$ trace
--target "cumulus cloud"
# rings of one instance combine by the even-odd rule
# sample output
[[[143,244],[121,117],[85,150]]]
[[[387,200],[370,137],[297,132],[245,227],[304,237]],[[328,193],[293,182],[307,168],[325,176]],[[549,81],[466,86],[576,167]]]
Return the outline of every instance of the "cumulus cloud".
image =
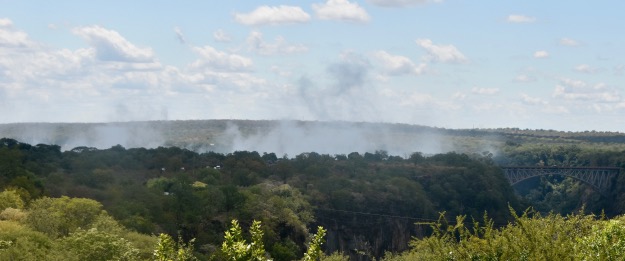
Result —
[[[12,27],[13,25],[12,21],[10,19],[6,18],[0,18],[0,27]]]
[[[512,14],[507,17],[507,21],[511,23],[532,23],[536,21],[536,19],[537,18],[528,16],[516,14]]]
[[[519,82],[532,82],[536,81],[536,78],[532,76],[525,74],[520,74],[515,77],[514,81]]]
[[[360,23],[369,21],[370,17],[368,13],[360,6],[356,3],[352,3],[347,0],[328,0],[322,4],[313,4],[312,7],[315,12],[316,16],[320,19],[325,20],[336,20],[352,22],[358,22]]]
[[[263,38],[263,34],[257,31],[252,31],[247,39],[247,42],[249,49],[259,54],[264,55],[289,54],[309,51],[305,45],[301,44],[290,44],[286,42],[284,38],[280,36],[275,39],[274,43],[266,42]]]
[[[417,39],[416,42],[419,46],[426,50],[428,54],[425,58],[430,61],[448,63],[463,63],[468,61],[464,54],[461,53],[455,46],[451,45],[436,45],[429,39]]]
[[[465,93],[461,92],[455,92],[452,96],[453,99],[456,100],[463,100],[468,96]]]
[[[579,46],[579,44],[576,40],[568,38],[562,38],[559,40],[559,44],[565,46]]]
[[[35,44],[30,40],[29,41],[28,35],[24,32],[17,30],[13,27],[13,23],[10,19],[6,18],[0,18],[0,47],[19,48],[17,47],[24,48],[31,47]]]
[[[219,29],[214,32],[213,33],[213,38],[218,42],[229,42],[233,39],[222,29]]]
[[[223,117],[228,118],[260,117],[270,115],[261,108],[269,108],[278,102],[267,102],[277,96],[275,89],[269,89],[267,81],[253,75],[253,60],[236,54],[217,50],[209,46],[191,47],[198,59],[184,68],[156,63],[150,48],[138,48],[116,32],[98,27],[82,27],[73,30],[77,38],[86,39],[90,46],[86,48],[71,49],[56,49],[36,42],[24,35],[22,39],[28,45],[0,45],[0,116],[0,122],[49,121],[77,122],[144,120],[207,118]],[[19,32],[8,20],[2,19],[0,31]],[[250,106],[241,107],[242,103]]]
[[[105,61],[131,62],[134,63],[150,63],[154,61],[154,54],[151,48],[140,48],[136,46],[128,41],[116,31],[107,29],[106,29],[96,25],[92,26],[75,28],[73,31],[75,34],[80,36],[88,42],[95,50],[98,59]]]
[[[532,97],[526,94],[521,94],[521,100],[524,104],[531,105],[547,105],[548,103],[544,100],[540,98],[536,97]]]
[[[481,88],[475,87],[470,91],[474,94],[483,95],[492,95],[496,94],[500,91],[499,88]]]
[[[534,52],[533,57],[539,59],[548,58],[550,56],[548,52],[543,50],[538,51]]]
[[[424,63],[417,65],[408,58],[403,56],[389,54],[388,52],[382,50],[375,53],[374,52],[374,56],[381,66],[382,66],[385,73],[391,75],[404,75],[406,74],[419,75],[423,74],[426,68],[426,64]]]
[[[587,64],[581,64],[576,66],[575,65],[574,70],[577,72],[590,74],[595,73],[599,71],[600,70]]]
[[[193,51],[200,55],[201,59],[198,60],[193,63],[192,66],[198,68],[203,67],[207,67],[215,70],[222,71],[228,71],[232,72],[243,71],[249,71],[253,67],[253,63],[251,59],[235,54],[230,54],[225,52],[219,51],[214,48],[207,45],[202,47],[192,47]]]
[[[65,49],[57,50],[50,50],[30,39],[26,33],[14,28],[11,19],[0,19],[0,87],[3,91],[5,97],[11,97],[17,100],[21,98],[30,97],[33,102],[40,100],[46,102],[50,101],[50,91],[54,91],[55,84],[69,78],[75,80],[69,83],[65,83],[64,86],[82,86],[84,75],[90,75],[91,64],[95,59],[95,51],[91,49],[80,49],[73,51]],[[83,87],[79,90],[84,90],[89,88]]]
[[[368,0],[369,3],[379,6],[388,7],[404,7],[416,5],[420,4],[433,3],[439,3],[444,1],[442,0]]]
[[[186,81],[192,85],[191,91],[199,89],[212,93],[221,90],[226,90],[240,94],[249,92],[251,87],[257,87],[256,92],[253,96],[257,99],[264,99],[265,93],[260,91],[260,87],[267,85],[266,81],[253,75],[253,61],[249,58],[237,54],[220,51],[211,46],[206,45],[201,47],[193,47],[192,50],[199,55],[199,59],[190,64],[184,74]],[[239,87],[235,89],[228,87]],[[248,103],[252,104],[255,102],[251,101]],[[242,103],[242,100],[237,101]],[[242,109],[236,112],[243,111]]]
[[[5,121],[103,121],[107,119],[104,111],[108,111],[111,101],[115,99],[134,99],[131,106],[139,105],[144,96],[154,91],[167,81],[167,75],[157,63],[100,62],[97,57],[95,48],[82,48],[74,50],[64,49],[54,49],[36,44],[27,49],[0,55],[0,68],[22,68],[18,70],[12,70],[0,78],[0,86],[8,87],[6,94],[15,102],[9,111],[18,112],[1,120]],[[7,49],[0,47],[0,53],[4,53]]]
[[[245,25],[276,25],[285,24],[304,23],[310,21],[310,15],[304,11],[301,7],[295,6],[279,5],[281,6],[261,6],[249,13],[237,13],[234,15],[237,22]]]
[[[566,86],[568,87],[580,89],[578,88],[584,88],[588,85],[587,84],[585,81],[579,80],[575,80],[568,78],[561,78],[560,80],[561,84]]]
[[[615,103],[623,101],[619,91],[615,88],[611,87],[606,84],[601,82],[596,84],[591,85],[584,81],[564,78],[556,86],[553,93],[553,97],[557,98],[561,98],[568,101],[580,101],[604,103]]]

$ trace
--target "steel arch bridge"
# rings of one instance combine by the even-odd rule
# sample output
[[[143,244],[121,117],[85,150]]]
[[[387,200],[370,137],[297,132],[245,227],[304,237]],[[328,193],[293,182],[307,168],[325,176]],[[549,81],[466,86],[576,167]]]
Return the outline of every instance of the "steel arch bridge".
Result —
[[[538,166],[528,167],[515,167],[507,166],[502,168],[507,179],[511,185],[513,185],[533,177],[549,175],[557,175],[571,177],[581,181],[589,185],[601,194],[606,195],[611,188],[613,181],[620,171],[620,168],[604,167],[542,167]]]

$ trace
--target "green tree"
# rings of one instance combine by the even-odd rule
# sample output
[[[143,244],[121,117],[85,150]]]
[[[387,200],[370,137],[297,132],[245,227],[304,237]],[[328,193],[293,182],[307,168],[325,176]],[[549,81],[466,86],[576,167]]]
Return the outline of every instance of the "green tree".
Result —
[[[5,190],[1,192],[0,193],[0,211],[5,210],[3,209],[10,208],[21,209],[24,207],[24,203],[22,199],[18,193],[16,191],[12,190]]]
[[[184,243],[181,237],[178,238],[178,242],[175,242],[169,235],[161,233],[158,240],[156,248],[153,255],[154,260],[161,261],[194,261],[198,259],[193,255],[194,247],[193,249],[194,240],[189,241],[189,243]]]
[[[32,202],[29,208],[29,213],[26,219],[26,224],[36,230],[44,233],[54,238],[65,236],[79,228],[87,229],[103,212],[101,204],[95,200],[82,198],[71,198],[64,196],[60,198],[52,198],[46,197],[38,199]]]
[[[585,237],[578,239],[578,253],[577,258],[581,260],[613,261],[625,259],[625,228],[624,217],[619,217],[621,218],[610,220],[597,222],[597,224],[593,225],[592,233]]]
[[[265,252],[264,245],[262,241],[263,233],[260,226],[261,222],[259,221],[253,221],[250,231],[252,242],[248,244],[243,238],[241,228],[237,220],[232,220],[230,229],[225,232],[224,241],[221,249],[223,253],[229,261],[259,261],[270,260],[265,257]]]
[[[0,221],[0,260],[49,260],[49,259],[56,244],[49,237],[42,233],[33,230],[14,221]]]
[[[78,229],[67,237],[63,238],[60,243],[61,251],[65,253],[64,260],[74,260],[78,261],[83,260],[102,261],[113,260],[126,261],[139,260],[139,250],[134,247],[129,241],[116,235],[112,234],[93,228],[88,230]]]
[[[317,232],[312,238],[307,251],[304,255],[303,261],[316,261],[320,259],[323,255],[323,251],[321,249],[326,232],[326,231],[323,227],[319,226]]]

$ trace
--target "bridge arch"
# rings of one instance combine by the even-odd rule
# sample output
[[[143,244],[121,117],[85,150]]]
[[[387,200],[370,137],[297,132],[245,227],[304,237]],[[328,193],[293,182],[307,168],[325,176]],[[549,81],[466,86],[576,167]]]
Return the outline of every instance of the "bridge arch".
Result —
[[[557,175],[570,177],[583,182],[591,186],[598,192],[604,195],[610,190],[614,179],[620,172],[620,168],[604,167],[542,167],[538,166],[526,167],[502,167],[504,174],[511,185],[513,185],[533,177],[549,175]]]

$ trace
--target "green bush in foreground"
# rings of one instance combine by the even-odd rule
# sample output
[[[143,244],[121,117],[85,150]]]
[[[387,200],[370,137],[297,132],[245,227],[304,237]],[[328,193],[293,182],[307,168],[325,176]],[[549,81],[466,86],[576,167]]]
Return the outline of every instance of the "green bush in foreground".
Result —
[[[432,225],[434,232],[431,236],[421,239],[412,239],[410,250],[400,254],[387,254],[383,260],[390,261],[413,260],[570,260],[623,260],[625,256],[625,217],[621,217],[610,220],[597,220],[594,216],[584,215],[573,215],[563,216],[556,214],[550,214],[544,217],[537,213],[527,211],[521,216],[516,216],[512,210],[515,220],[506,226],[499,229],[495,229],[492,222],[482,226],[475,222],[472,227],[467,227],[464,216],[457,217],[455,224],[450,224],[442,220]]]
[[[252,225],[250,228],[251,242],[248,243],[242,236],[242,230],[237,220],[232,220],[230,229],[225,232],[224,241],[221,249],[227,261],[267,261],[272,260],[265,251],[262,240],[263,234],[260,221],[253,221]],[[334,253],[328,256],[323,253],[321,246],[323,243],[326,231],[323,227],[318,227],[317,233],[313,235],[307,250],[301,261],[347,261],[348,257],[338,253]]]

